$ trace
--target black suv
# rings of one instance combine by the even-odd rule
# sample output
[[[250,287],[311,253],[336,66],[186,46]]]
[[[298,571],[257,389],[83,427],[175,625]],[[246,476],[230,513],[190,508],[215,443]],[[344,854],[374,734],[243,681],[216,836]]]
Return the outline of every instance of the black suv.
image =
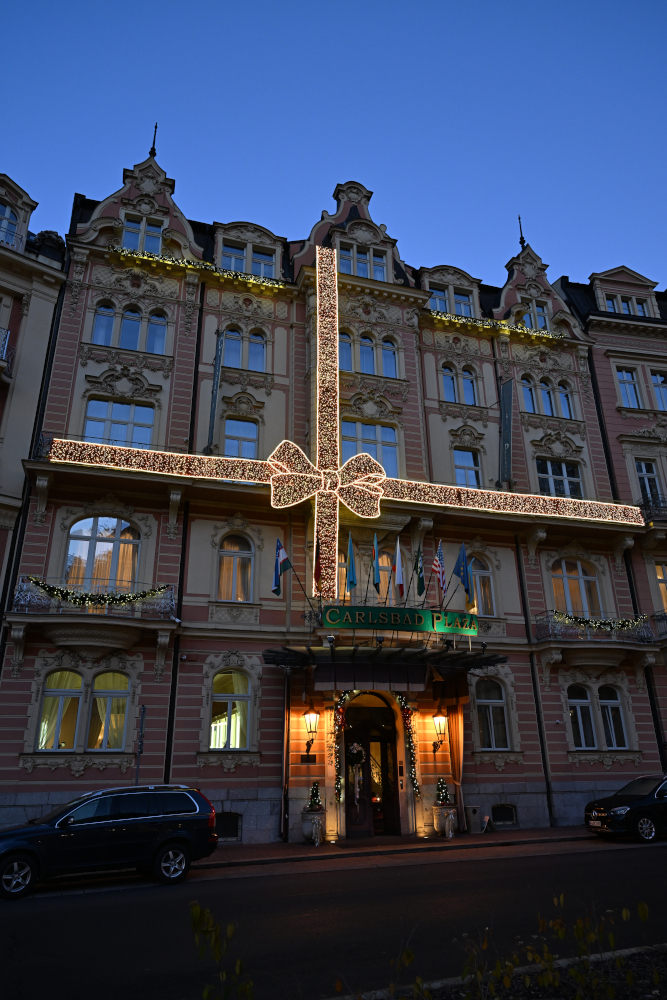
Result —
[[[214,807],[199,790],[179,785],[164,785],[105,790],[86,794],[25,825],[0,830],[0,897],[15,899],[27,893],[36,881],[63,875],[133,868],[150,872],[160,881],[169,884],[178,883],[186,877],[191,861],[211,855],[217,845],[216,820]]]
[[[667,775],[653,774],[638,777],[617,791],[614,795],[588,803],[585,809],[585,824],[590,831],[602,836],[608,835],[633,834],[638,840],[648,843],[654,841],[659,834],[667,832]]]

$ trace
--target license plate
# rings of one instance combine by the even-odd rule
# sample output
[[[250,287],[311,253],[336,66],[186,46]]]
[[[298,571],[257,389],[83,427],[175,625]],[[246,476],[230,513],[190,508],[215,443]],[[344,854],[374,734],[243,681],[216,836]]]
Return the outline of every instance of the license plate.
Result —
[[[601,827],[602,825],[601,821],[597,820],[591,820],[589,825],[592,827]]]

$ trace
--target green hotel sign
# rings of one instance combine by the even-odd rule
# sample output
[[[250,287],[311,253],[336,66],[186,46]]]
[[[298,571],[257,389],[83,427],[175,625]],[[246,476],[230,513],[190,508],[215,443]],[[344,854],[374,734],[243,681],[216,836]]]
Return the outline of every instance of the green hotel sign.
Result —
[[[478,635],[477,616],[461,612],[440,612],[427,609],[401,608],[390,608],[343,605],[325,605],[323,616],[323,625],[328,628],[363,629],[450,633]]]

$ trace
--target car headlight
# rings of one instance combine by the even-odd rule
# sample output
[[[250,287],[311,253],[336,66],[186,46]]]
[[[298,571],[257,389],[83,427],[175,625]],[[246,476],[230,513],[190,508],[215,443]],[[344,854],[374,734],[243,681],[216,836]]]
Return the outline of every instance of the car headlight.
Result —
[[[611,815],[622,816],[628,812],[630,807],[626,806],[619,806],[610,810]]]

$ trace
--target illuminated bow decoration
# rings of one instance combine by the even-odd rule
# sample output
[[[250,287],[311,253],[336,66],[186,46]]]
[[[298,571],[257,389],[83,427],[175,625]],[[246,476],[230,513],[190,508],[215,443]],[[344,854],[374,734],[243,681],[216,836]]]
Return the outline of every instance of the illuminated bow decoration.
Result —
[[[267,459],[274,472],[271,478],[271,502],[273,507],[278,508],[293,506],[322,491],[333,492],[346,507],[359,516],[368,518],[380,516],[380,500],[383,494],[381,484],[386,478],[383,467],[367,453],[352,456],[338,471],[319,471],[298,446],[288,441],[283,441]]]

